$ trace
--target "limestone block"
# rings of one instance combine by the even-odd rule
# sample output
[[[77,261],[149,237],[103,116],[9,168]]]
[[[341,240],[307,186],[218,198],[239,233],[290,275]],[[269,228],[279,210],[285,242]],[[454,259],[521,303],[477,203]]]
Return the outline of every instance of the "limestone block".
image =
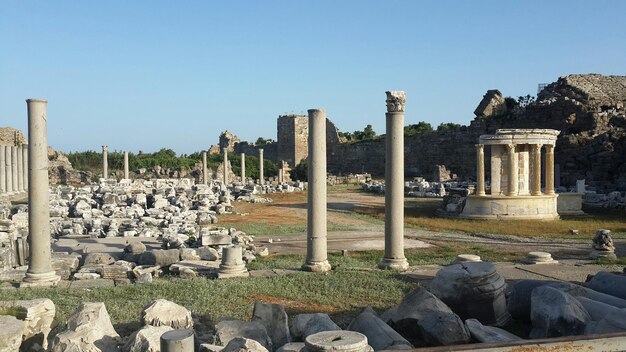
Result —
[[[252,321],[259,321],[264,325],[271,339],[274,348],[278,348],[290,342],[290,335],[287,315],[283,306],[279,304],[267,304],[257,301],[254,305],[252,316]]]
[[[224,245],[228,245],[232,244],[233,240],[231,236],[227,234],[203,234],[201,237],[201,245],[203,246]]]
[[[6,315],[0,315],[0,325],[3,329],[0,329],[0,351],[7,352],[19,352],[19,349],[22,343],[22,336],[25,326],[24,322],[12,316]]]
[[[347,328],[347,330],[358,332],[366,336],[369,344],[375,351],[379,350],[398,349],[412,349],[413,347],[404,337],[394,330],[387,324],[375,315],[373,311],[365,310],[354,319]]]
[[[138,259],[138,263],[141,265],[150,265],[155,266],[166,267],[179,261],[180,259],[180,251],[177,249],[170,249],[166,250],[157,250],[147,251],[141,254]]]
[[[269,352],[268,349],[255,340],[242,337],[236,337],[229,342],[221,351],[226,352]]]
[[[292,337],[300,339],[305,339],[307,336],[315,334],[319,332],[341,330],[339,326],[332,321],[328,314],[322,313],[313,313],[311,314],[299,314],[293,317],[290,330]]]
[[[38,345],[47,348],[48,343],[47,339],[52,326],[55,314],[55,305],[50,299],[44,298],[38,299],[14,301],[0,301],[0,308],[8,308],[16,310],[16,317],[24,322],[23,339],[22,348],[28,348]]]
[[[149,303],[142,311],[142,322],[144,325],[161,326],[169,326],[175,329],[189,329],[193,327],[193,321],[191,316],[191,312],[184,307],[173,302],[162,299],[157,299]]]
[[[218,345],[226,346],[230,341],[238,337],[242,337],[254,340],[267,349],[272,351],[272,342],[264,325],[259,321],[250,321],[250,322],[238,320],[225,320],[216,324],[215,331],[214,343]]]
[[[522,340],[521,338],[502,329],[497,327],[487,326],[483,325],[476,319],[465,319],[465,325],[469,331],[472,337],[479,342],[488,343],[494,343],[506,341],[513,341]]]
[[[385,318],[390,320],[393,328],[406,337],[411,336],[416,336],[417,322],[422,319],[428,314],[434,312],[440,312],[453,313],[449,307],[434,295],[422,287],[418,287],[404,297],[400,305],[394,310],[389,313]]]
[[[626,299],[626,276],[607,272],[599,272],[587,283],[587,287],[593,290],[617,297],[622,299]]]
[[[83,266],[105,265],[109,265],[115,263],[116,259],[109,254],[107,253],[90,253],[85,256],[84,262]]]
[[[533,328],[530,334],[530,338],[544,338],[577,335],[584,334],[586,323],[591,320],[590,315],[580,303],[572,296],[557,289],[549,286],[542,286],[532,290],[531,301],[531,320]]]
[[[306,347],[305,343],[301,342],[292,342],[284,345],[276,350],[276,352],[302,352],[306,351]]]
[[[96,352],[109,352],[118,351],[118,346],[120,342],[119,336],[115,331],[112,325],[104,303],[83,303],[77,309],[69,318],[67,324],[67,330],[55,336],[51,350],[53,352],[75,351]]]
[[[201,260],[212,261],[216,261],[220,259],[220,257],[218,251],[213,248],[209,247],[201,247],[197,249],[197,252]]]
[[[172,327],[166,325],[157,327],[148,325],[143,327],[131,335],[122,350],[125,352],[160,352],[160,338],[162,334],[168,331],[173,330]]]

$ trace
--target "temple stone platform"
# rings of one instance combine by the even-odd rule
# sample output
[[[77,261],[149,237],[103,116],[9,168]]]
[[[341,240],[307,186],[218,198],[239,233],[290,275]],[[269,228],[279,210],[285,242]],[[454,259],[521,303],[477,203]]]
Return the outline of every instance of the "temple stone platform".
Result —
[[[481,196],[471,195],[467,198],[465,207],[460,217],[470,219],[497,219],[524,220],[534,219],[545,220],[555,220],[560,218],[556,211],[557,205],[557,199],[556,195],[525,196],[520,195],[516,196],[488,195]]]

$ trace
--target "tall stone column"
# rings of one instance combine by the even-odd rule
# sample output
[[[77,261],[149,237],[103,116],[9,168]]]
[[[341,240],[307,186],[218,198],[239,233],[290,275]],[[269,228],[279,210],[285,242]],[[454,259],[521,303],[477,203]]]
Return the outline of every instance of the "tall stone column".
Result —
[[[477,163],[476,165],[477,169],[477,177],[476,196],[485,196],[485,177],[484,154],[484,144],[476,144],[475,147],[476,147]]]
[[[264,151],[261,147],[259,150],[259,181],[260,185],[264,185]]]
[[[406,99],[404,91],[387,91],[386,135],[385,140],[385,251],[384,256],[378,267],[382,269],[407,270],[408,262],[404,255],[404,114]]]
[[[545,149],[546,147],[546,155],[545,168],[546,166],[545,175],[545,194],[551,195],[555,194],[554,185],[554,172],[555,168],[554,161],[554,145],[546,144]]]
[[[327,206],[326,171],[327,167],[326,160],[326,114],[324,110],[314,109],[308,110],[308,127],[309,131],[308,144],[308,191],[307,226],[307,255],[306,260],[302,267],[304,271],[323,272],[329,271],[331,267],[327,259]]]
[[[49,193],[47,137],[47,118],[46,114],[47,104],[46,100],[26,99],[28,107],[29,174],[29,236],[30,258],[28,268],[22,286],[46,286],[55,285],[60,279],[51,266],[50,227],[49,222]]]
[[[20,192],[18,181],[19,177],[18,172],[18,162],[17,155],[18,153],[17,146],[12,146],[11,149],[11,154],[12,186],[13,192],[17,193]]]
[[[11,146],[6,146],[5,149],[5,172],[6,192],[11,195],[14,191],[12,177],[12,167]]]
[[[202,170],[203,183],[204,185],[208,185],[208,176],[207,157],[207,153],[208,152],[204,151],[202,153]]]
[[[25,191],[28,190],[28,148],[29,148],[28,144],[23,144],[22,147],[22,155],[23,175],[23,179],[24,187]]]
[[[531,172],[531,179],[532,177],[531,186],[531,195],[536,196],[541,195],[541,152],[542,144],[532,144],[531,147],[532,160],[533,166]]]
[[[507,196],[518,196],[518,174],[519,172],[516,157],[515,150],[516,144],[507,144],[508,166],[508,183]]]
[[[245,153],[241,153],[241,180],[244,185],[245,183],[246,178],[245,167]]]
[[[7,193],[6,180],[6,171],[5,150],[5,146],[0,145],[0,194],[2,194]]]
[[[23,173],[24,175],[23,164],[23,156],[22,151],[23,147],[21,145],[16,147],[17,171],[17,182],[18,192],[24,192],[25,188],[24,187]]]
[[[223,177],[224,185],[227,185],[228,183],[228,152],[227,148],[223,148]]]
[[[129,154],[126,150],[124,153],[124,179],[129,179]]]
[[[103,170],[103,178],[106,179],[108,178],[108,147],[105,145],[103,145],[102,148],[102,152],[103,166],[102,164]]]

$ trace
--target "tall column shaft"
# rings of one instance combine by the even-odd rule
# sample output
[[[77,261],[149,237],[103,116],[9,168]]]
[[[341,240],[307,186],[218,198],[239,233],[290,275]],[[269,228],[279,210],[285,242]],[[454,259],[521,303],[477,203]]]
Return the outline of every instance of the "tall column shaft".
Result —
[[[12,175],[13,169],[12,171],[12,166],[11,147],[6,145],[5,150],[5,174],[6,192],[9,193],[13,193],[14,189],[13,186]]]
[[[17,156],[18,152],[16,146],[12,146],[11,149],[11,158],[12,182],[12,186],[13,192],[20,192],[18,180],[19,179],[18,170],[18,160]]]
[[[519,173],[515,151],[516,145],[512,144],[507,145],[508,159],[508,189],[507,196],[518,196],[518,173]]]
[[[385,251],[384,256],[378,267],[383,269],[406,270],[409,266],[404,254],[404,119],[405,93],[401,91],[387,91],[387,100],[385,151]]]
[[[49,220],[49,193],[47,135],[47,119],[46,112],[48,103],[44,100],[39,100],[27,99],[28,111],[29,171],[29,237],[30,255],[29,264],[24,281],[28,285],[53,285],[60,280],[52,268],[51,263],[50,229]]]
[[[229,181],[228,178],[228,152],[227,148],[223,148],[223,180],[225,185],[227,185]]]
[[[554,176],[555,167],[554,162],[554,145],[548,144],[544,147],[546,147],[546,157],[545,168],[546,166],[545,175],[545,194],[551,195],[555,194],[554,185],[555,187]]]
[[[24,189],[27,190],[28,188],[28,148],[29,148],[28,144],[23,144],[22,147],[22,162],[23,172],[22,176],[24,185]]]
[[[6,167],[5,152],[5,148],[7,147],[0,145],[0,194],[3,194],[7,192],[6,181]]]
[[[329,271],[331,267],[327,260],[327,205],[326,172],[327,168],[326,159],[326,114],[324,110],[314,109],[308,110],[308,126],[309,130],[308,143],[308,184],[307,233],[307,258],[301,269],[308,271],[321,272]]]
[[[108,178],[108,147],[104,145],[102,147],[102,152],[103,166],[102,164],[103,170],[103,178],[106,179]]]
[[[19,145],[21,146],[16,146],[17,171],[17,182],[18,192],[24,192],[25,188],[24,185],[23,174],[24,176],[23,163],[23,156],[22,152],[23,146]]]
[[[129,179],[129,154],[126,150],[124,153],[124,177],[125,179]]]
[[[259,181],[260,185],[264,185],[264,151],[263,149],[259,149]]]
[[[208,174],[207,159],[207,155],[206,151],[203,151],[202,154],[202,168],[203,172],[202,173],[203,183],[204,185],[208,185]]]
[[[476,166],[477,170],[477,178],[476,195],[481,196],[485,196],[485,177],[484,154],[484,144],[475,144],[476,150],[477,162]]]
[[[245,153],[241,153],[241,180],[244,185],[245,183],[246,178],[245,167]]]
[[[531,172],[531,195],[536,196],[541,195],[541,149],[542,145],[538,144],[531,145],[532,160],[533,166]]]

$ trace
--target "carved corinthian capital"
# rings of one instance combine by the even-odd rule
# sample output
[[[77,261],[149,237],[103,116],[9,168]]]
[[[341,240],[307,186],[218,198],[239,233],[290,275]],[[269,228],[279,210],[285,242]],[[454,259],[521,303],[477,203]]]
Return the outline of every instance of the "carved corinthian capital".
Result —
[[[406,95],[404,91],[386,91],[387,98],[386,102],[387,106],[387,112],[405,112]]]

